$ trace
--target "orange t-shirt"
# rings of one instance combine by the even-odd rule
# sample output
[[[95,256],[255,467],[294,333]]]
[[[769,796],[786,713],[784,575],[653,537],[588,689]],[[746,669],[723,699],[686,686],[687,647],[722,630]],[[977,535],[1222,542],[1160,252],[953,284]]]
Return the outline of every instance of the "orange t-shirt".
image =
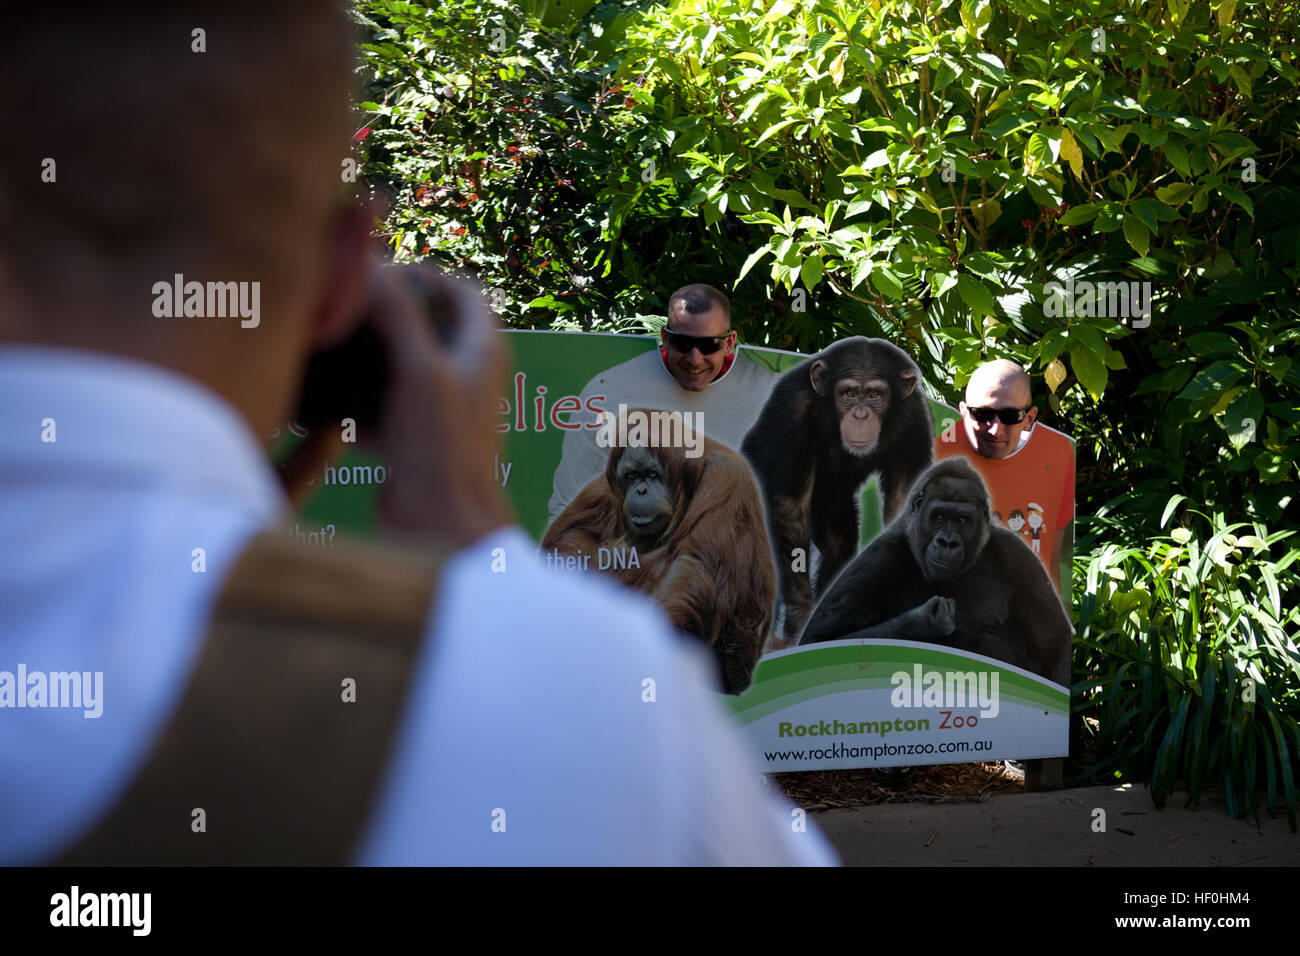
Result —
[[[1044,564],[1056,588],[1060,592],[1060,557],[1051,554],[1056,531],[1067,526],[1074,517],[1075,470],[1073,445],[1066,435],[1036,423],[1028,440],[1011,456],[998,460],[982,457],[971,444],[966,434],[964,421],[959,418],[935,439],[935,461],[957,456],[964,456],[982,476],[990,493],[994,521],[1018,534]]]

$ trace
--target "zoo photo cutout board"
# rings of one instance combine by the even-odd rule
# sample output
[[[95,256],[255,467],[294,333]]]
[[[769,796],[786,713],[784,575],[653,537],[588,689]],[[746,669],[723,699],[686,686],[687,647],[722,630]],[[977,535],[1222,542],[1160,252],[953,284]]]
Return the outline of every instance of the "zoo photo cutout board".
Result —
[[[695,635],[715,652],[723,702],[771,771],[898,766],[1063,756],[1068,752],[1069,623],[1062,602],[1025,533],[990,526],[984,480],[952,456],[957,411],[931,399],[911,359],[881,340],[844,339],[815,356],[742,346],[709,388],[695,393],[679,387],[653,337],[571,332],[506,331],[514,367],[496,406],[503,447],[491,475],[510,499],[519,522],[540,544],[537,557],[562,573],[605,574],[652,595],[678,629]],[[376,497],[388,474],[383,460],[351,450],[316,479],[317,489],[288,533],[327,548],[338,534],[374,535]],[[283,456],[304,432],[291,422],[276,451]],[[1050,433],[1074,456],[1066,436],[1036,424],[1028,442]],[[923,525],[927,541],[918,553],[909,530]],[[791,489],[809,488],[799,506],[791,507]]]

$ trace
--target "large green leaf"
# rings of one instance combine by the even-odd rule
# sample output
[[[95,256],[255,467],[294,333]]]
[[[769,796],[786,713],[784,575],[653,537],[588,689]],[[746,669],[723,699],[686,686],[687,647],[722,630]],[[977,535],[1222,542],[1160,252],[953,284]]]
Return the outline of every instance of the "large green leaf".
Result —
[[[899,300],[904,299],[904,289],[901,279],[886,265],[878,264],[871,272],[870,279],[872,284],[878,291],[892,299]]]
[[[1245,368],[1240,362],[1233,360],[1216,361],[1198,373],[1177,397],[1187,400],[1198,400],[1214,394],[1219,394],[1241,379],[1246,372]]]
[[[1255,440],[1264,414],[1265,404],[1262,396],[1256,389],[1246,389],[1235,398],[1226,410],[1224,425],[1234,450],[1240,452],[1250,442]]]
[[[1108,378],[1108,372],[1103,356],[1084,345],[1077,344],[1070,349],[1071,365],[1078,380],[1095,400],[1099,399],[1105,390]]]
[[[996,311],[993,296],[987,287],[978,280],[965,274],[959,274],[957,278],[958,293],[963,301],[978,315],[994,315]]]
[[[1122,221],[1123,232],[1126,240],[1139,256],[1145,256],[1148,250],[1151,233],[1139,217],[1131,214],[1125,214]]]
[[[815,288],[821,280],[823,273],[823,261],[821,255],[811,255],[804,260],[801,271],[801,276],[804,286],[810,291]]]
[[[738,283],[762,257],[772,251],[770,246],[764,245],[750,254],[743,265],[737,277]]]

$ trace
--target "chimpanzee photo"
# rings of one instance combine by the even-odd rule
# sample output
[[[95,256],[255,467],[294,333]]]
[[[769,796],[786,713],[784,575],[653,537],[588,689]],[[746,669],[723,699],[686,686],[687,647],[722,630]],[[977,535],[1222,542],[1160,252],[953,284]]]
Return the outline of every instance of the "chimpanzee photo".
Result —
[[[1069,687],[1072,628],[1045,568],[1017,533],[991,524],[988,492],[982,478],[966,460],[955,457],[931,467],[914,485],[907,511],[859,553],[827,591],[809,619],[799,645],[842,639],[890,638],[932,643],[976,653],[1022,668]]]
[[[796,640],[814,602],[857,550],[860,530],[858,492],[869,476],[878,472],[886,523],[901,510],[913,481],[933,460],[933,426],[929,404],[920,385],[920,370],[902,350],[884,340],[855,337],[838,341],[782,376],[741,446],[763,491],[784,614],[782,636],[787,643]],[[811,541],[821,555],[815,589],[808,573],[807,556]],[[795,568],[801,553],[804,568]]]

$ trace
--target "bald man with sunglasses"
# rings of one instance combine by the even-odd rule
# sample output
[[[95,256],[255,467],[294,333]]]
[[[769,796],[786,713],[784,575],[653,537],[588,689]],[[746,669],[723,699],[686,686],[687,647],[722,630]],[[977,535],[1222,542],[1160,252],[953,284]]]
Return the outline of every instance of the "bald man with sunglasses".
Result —
[[[707,436],[737,450],[780,376],[743,356],[731,325],[729,300],[720,290],[705,284],[691,284],[676,290],[668,300],[667,321],[660,332],[659,347],[597,374],[585,386],[578,401],[587,410],[590,399],[614,415],[621,405],[700,414],[701,429]],[[571,430],[565,435],[562,458],[553,478],[553,494],[547,509],[552,523],[587,483],[603,472],[609,450],[597,444],[595,428]],[[595,423],[596,415],[585,412],[572,414],[570,422]]]
[[[1072,545],[1075,475],[1073,446],[1068,436],[1037,423],[1037,409],[1033,404],[1031,379],[1021,366],[1008,360],[996,360],[980,366],[973,373],[958,408],[961,417],[942,432],[935,442],[935,461],[957,456],[965,457],[980,474],[989,490],[991,510],[1008,518],[1008,525],[1043,563],[1068,612],[1070,605],[1068,568],[1062,585],[1062,557]],[[1063,765],[1059,757],[1024,762],[1006,761],[1008,769],[1025,775],[1027,790],[1056,789],[1062,785]]]
[[[1074,518],[1074,458],[1070,440],[1063,434],[1036,424],[1037,409],[1033,404],[1030,376],[1017,364],[1007,360],[997,360],[979,367],[972,375],[959,408],[961,420],[944,431],[936,441],[936,460],[960,455],[968,459],[984,479],[992,499],[992,509],[1004,515],[1034,511],[1043,530],[1022,528],[1021,537],[1041,559],[1059,593],[1062,589],[1060,564]],[[1063,598],[1068,605],[1068,590]]]

